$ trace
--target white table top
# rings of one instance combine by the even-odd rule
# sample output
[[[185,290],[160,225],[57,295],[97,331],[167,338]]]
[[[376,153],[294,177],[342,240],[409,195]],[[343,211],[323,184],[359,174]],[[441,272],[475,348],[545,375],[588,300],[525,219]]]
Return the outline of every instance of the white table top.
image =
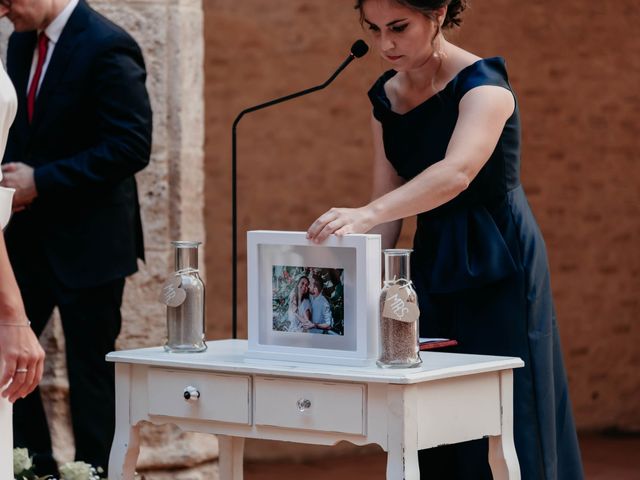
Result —
[[[233,373],[256,374],[297,378],[309,378],[325,380],[350,381],[396,384],[410,384],[446,378],[522,367],[524,363],[520,358],[433,352],[421,352],[422,363],[421,367],[402,369],[382,369],[373,364],[365,367],[325,365],[264,360],[245,359],[247,340],[229,340],[207,341],[208,350],[200,353],[167,353],[162,347],[158,347],[112,352],[106,356],[107,361],[120,363],[139,364],[170,368]]]

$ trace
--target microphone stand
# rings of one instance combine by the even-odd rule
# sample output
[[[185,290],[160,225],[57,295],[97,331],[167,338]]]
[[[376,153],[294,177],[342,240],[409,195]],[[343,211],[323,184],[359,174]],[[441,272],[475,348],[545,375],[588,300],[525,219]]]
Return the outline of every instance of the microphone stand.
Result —
[[[332,83],[339,74],[356,58],[362,57],[368,50],[368,46],[361,40],[357,40],[351,48],[351,53],[327,81],[319,85],[244,109],[238,114],[233,123],[232,128],[232,241],[232,338],[237,339],[237,126],[245,114],[259,110],[296,98],[325,88]]]

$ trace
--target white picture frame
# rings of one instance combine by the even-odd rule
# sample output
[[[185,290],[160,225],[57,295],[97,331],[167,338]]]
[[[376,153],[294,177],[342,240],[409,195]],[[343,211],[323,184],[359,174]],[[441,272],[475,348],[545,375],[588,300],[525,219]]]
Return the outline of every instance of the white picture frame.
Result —
[[[381,285],[381,235],[354,234],[341,237],[331,236],[320,245],[308,240],[305,232],[265,231],[248,231],[247,236],[248,291],[248,349],[246,355],[247,360],[275,360],[324,364],[362,366],[374,363],[378,353],[379,300]],[[323,306],[332,312],[331,327],[327,330],[327,322],[318,320],[316,324],[324,327],[304,329],[297,323],[298,328],[293,328],[297,316],[290,313],[304,303],[300,296],[291,292],[305,282],[302,276],[309,278],[309,310],[313,306],[319,316]],[[317,294],[321,284],[323,290],[326,301]],[[293,310],[290,303],[295,303]]]

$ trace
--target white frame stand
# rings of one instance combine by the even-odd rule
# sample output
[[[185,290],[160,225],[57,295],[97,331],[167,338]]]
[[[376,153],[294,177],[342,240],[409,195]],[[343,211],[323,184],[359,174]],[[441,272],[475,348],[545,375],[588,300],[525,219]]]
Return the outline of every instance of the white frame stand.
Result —
[[[362,366],[374,361],[378,351],[379,302],[381,279],[381,235],[355,234],[342,237],[330,236],[321,246],[308,240],[305,232],[249,231],[247,235],[248,295],[248,347],[246,357],[250,359],[307,362],[322,364],[351,365]],[[266,270],[261,262],[266,261],[261,254],[261,247],[290,248],[302,247],[308,252],[316,252],[335,262],[330,249],[346,251],[353,250],[353,271],[348,274],[357,281],[350,287],[354,290],[347,295],[345,286],[345,305],[351,299],[351,315],[345,314],[345,336],[348,322],[353,327],[351,339],[345,339],[353,342],[353,348],[332,348],[328,341],[340,341],[344,339],[311,333],[290,333],[280,332],[267,335],[264,331],[272,329],[272,315],[270,305],[265,305],[261,295],[266,291],[271,299],[271,276],[267,279],[265,275]],[[305,262],[297,266],[339,268],[343,265],[316,265],[308,258]],[[268,339],[270,335],[279,335],[280,343]],[[303,347],[301,335],[305,337]]]

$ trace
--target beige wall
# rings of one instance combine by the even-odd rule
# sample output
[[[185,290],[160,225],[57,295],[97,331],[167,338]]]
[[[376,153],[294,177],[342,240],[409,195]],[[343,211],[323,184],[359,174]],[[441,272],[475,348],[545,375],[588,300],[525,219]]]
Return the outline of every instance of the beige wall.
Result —
[[[460,45],[482,56],[502,55],[507,59],[511,80],[519,98],[523,122],[523,182],[549,247],[553,284],[573,403],[580,429],[615,427],[640,431],[640,324],[640,187],[638,116],[640,108],[638,93],[640,37],[631,35],[640,22],[640,8],[635,0],[622,0],[617,2],[484,0],[474,2],[459,33],[453,37]],[[205,217],[207,233],[208,337],[219,338],[230,335],[230,126],[236,114],[244,107],[323,82],[345,57],[353,40],[363,36],[350,0],[205,0],[205,34],[206,158]],[[374,54],[352,64],[328,90],[244,118],[239,127],[240,311],[240,337],[246,337],[244,232],[252,228],[302,230],[321,212],[332,205],[355,206],[368,200],[371,150],[368,123],[370,108],[366,95],[367,88],[385,67]],[[408,246],[411,225],[407,226],[402,243]]]

